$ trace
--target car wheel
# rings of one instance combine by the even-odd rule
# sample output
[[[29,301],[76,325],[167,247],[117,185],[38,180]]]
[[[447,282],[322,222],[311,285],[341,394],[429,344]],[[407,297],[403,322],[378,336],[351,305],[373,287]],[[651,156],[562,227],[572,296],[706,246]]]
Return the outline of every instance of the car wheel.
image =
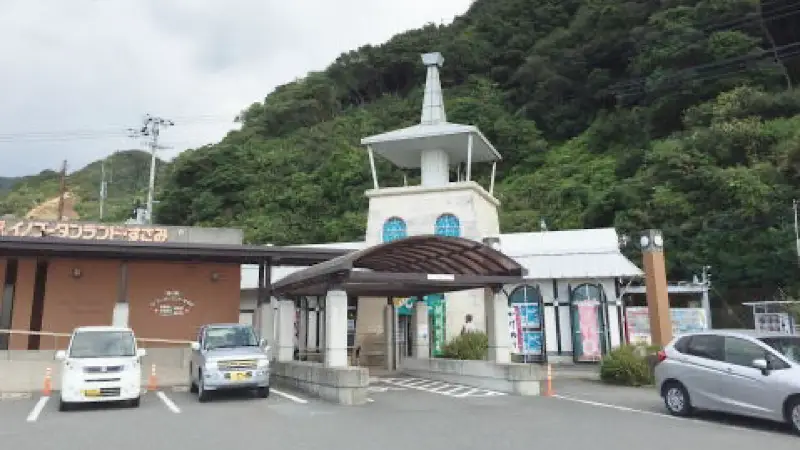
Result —
[[[133,408],[137,408],[141,405],[140,404],[141,397],[136,397],[136,398],[129,401],[129,406]]]
[[[791,400],[787,406],[786,412],[787,414],[787,419],[790,425],[795,433],[800,434],[800,398],[796,398]]]
[[[198,389],[197,385],[194,381],[193,375],[195,373],[193,368],[191,364],[190,363],[189,370],[190,368],[189,374],[189,378],[188,378],[190,382],[189,392],[193,394],[197,393]]]
[[[688,393],[684,386],[678,382],[668,382],[664,387],[662,391],[665,405],[671,415],[684,417],[690,415],[692,411],[692,407]]]
[[[266,387],[261,387],[257,388],[257,396],[260,398],[268,398],[270,394],[270,387],[268,386]]]
[[[197,386],[197,393],[199,402],[204,403],[209,401],[209,392],[205,390],[203,376],[202,371],[199,374],[199,380]]]
[[[72,405],[70,403],[66,402],[62,399],[60,399],[59,402],[59,406],[58,408],[60,412],[70,411]]]

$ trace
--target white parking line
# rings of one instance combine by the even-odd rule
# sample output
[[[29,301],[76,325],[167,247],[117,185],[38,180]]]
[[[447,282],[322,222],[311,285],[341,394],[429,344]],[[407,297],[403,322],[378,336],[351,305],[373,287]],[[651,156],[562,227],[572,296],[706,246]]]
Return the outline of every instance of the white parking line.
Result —
[[[687,420],[680,417],[649,411],[636,409],[617,405],[599,402],[577,398],[559,395],[553,395],[552,397],[573,402],[594,406],[641,414],[662,417],[677,420]]]
[[[181,412],[181,411],[173,401],[169,398],[167,396],[164,392],[160,391],[159,390],[156,394],[162,401],[172,412],[177,414]]]
[[[278,395],[293,401],[297,403],[306,404],[308,403],[308,401],[304,399],[294,395],[284,392],[272,388],[271,391],[272,392]]]
[[[582,404],[610,409],[649,416],[653,416],[688,423],[692,423],[701,426],[706,426],[729,429],[733,429],[746,432],[767,434],[773,436],[777,435],[773,431],[761,430],[744,426],[733,424],[714,422],[702,420],[697,420],[691,417],[685,417],[673,416],[669,414],[632,408],[611,404],[560,395],[554,395],[551,397],[559,399]]]
[[[48,396],[44,396],[39,398],[39,399],[29,414],[27,418],[27,422],[35,422],[38,418],[40,414],[50,397]]]

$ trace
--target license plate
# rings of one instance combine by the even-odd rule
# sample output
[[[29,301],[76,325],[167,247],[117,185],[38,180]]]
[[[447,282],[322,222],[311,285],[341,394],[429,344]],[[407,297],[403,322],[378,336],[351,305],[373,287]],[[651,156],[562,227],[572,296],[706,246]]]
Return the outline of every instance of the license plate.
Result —
[[[97,397],[101,395],[101,394],[100,390],[94,389],[92,390],[83,390],[82,392],[84,396],[89,397]]]
[[[251,376],[250,372],[233,372],[231,375],[231,379],[234,381],[239,381],[246,380],[251,378]]]

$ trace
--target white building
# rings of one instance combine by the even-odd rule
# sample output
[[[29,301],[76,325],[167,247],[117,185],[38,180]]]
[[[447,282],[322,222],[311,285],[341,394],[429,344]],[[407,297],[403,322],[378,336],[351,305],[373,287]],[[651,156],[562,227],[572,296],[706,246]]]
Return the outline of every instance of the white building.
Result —
[[[517,260],[529,272],[524,284],[504,287],[509,300],[509,331],[516,360],[540,361],[546,355],[549,360],[597,361],[606,349],[617,346],[624,341],[620,286],[626,279],[643,276],[643,272],[621,254],[615,229],[580,230],[501,234],[498,211],[500,203],[494,196],[494,168],[501,155],[475,126],[447,123],[438,70],[444,61],[439,53],[422,55],[428,71],[420,124],[363,139],[362,143],[367,146],[374,188],[366,192],[370,204],[364,242],[315,244],[319,247],[359,249],[412,235],[434,234],[461,237],[478,241],[499,240],[500,250]],[[459,334],[467,314],[471,315],[477,328],[484,329],[484,295],[482,289],[428,296],[431,350],[434,355],[440,354],[442,345]],[[387,299],[353,298],[350,302],[350,346],[366,346],[370,340],[383,342],[383,313]],[[383,157],[400,168],[421,170],[421,186],[381,187],[375,168],[375,157]],[[251,322],[258,276],[258,267],[244,266],[242,270],[242,321]],[[314,320],[304,317],[297,321],[300,351],[314,351],[319,330],[314,330]],[[488,190],[474,181],[471,176],[473,163],[492,163],[492,176]],[[395,298],[402,338],[406,339],[407,317],[414,302]],[[274,267],[272,271],[272,283],[302,268],[297,267]]]

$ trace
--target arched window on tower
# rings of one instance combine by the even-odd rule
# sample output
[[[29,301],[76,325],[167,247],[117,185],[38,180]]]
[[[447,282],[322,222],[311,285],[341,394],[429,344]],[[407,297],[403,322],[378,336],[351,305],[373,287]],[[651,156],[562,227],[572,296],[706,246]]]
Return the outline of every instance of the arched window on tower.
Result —
[[[393,217],[388,219],[384,222],[382,234],[382,242],[389,242],[407,237],[407,229],[405,221],[398,217]]]
[[[447,213],[439,216],[436,220],[434,234],[436,235],[443,236],[460,237],[461,233],[460,221],[455,215]]]

